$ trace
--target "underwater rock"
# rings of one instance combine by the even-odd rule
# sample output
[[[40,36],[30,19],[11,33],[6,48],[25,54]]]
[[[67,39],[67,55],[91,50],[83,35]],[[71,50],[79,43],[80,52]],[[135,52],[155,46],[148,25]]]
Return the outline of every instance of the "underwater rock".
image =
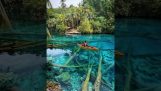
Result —
[[[66,53],[63,55],[67,56],[71,56],[71,53]]]
[[[55,78],[60,79],[62,79],[60,80],[64,82],[69,80],[70,78],[70,74],[68,72],[64,72]]]
[[[82,60],[88,60],[88,56],[84,55],[80,55],[79,58]]]
[[[77,73],[72,73],[71,76],[70,82],[72,89],[72,91],[80,91],[81,87],[80,89],[81,81],[80,80],[81,76]],[[70,89],[70,91],[71,91],[71,90]]]
[[[46,91],[61,91],[61,85],[59,83],[51,82],[53,81],[48,81],[47,83],[47,87]]]
[[[49,72],[47,72],[47,77],[48,79],[52,79],[53,77],[53,73]]]

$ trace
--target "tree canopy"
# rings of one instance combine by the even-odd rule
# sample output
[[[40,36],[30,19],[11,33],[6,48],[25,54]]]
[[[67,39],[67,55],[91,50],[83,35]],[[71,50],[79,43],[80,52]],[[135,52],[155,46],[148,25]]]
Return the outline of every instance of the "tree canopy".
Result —
[[[160,13],[161,7],[161,1],[159,0],[119,0],[115,1],[115,13],[116,17],[139,17],[143,18],[141,17],[146,18],[161,18],[161,11]]]
[[[66,7],[65,2],[65,0],[61,0],[61,7],[57,8],[52,8],[48,9],[48,19],[47,24],[49,29],[55,31],[53,32],[64,33],[67,31],[71,31],[69,30],[74,29],[82,33],[112,33],[114,28],[114,22],[113,5],[114,0],[82,0],[84,1],[80,3],[78,7],[76,7],[72,5],[69,6],[71,7]]]

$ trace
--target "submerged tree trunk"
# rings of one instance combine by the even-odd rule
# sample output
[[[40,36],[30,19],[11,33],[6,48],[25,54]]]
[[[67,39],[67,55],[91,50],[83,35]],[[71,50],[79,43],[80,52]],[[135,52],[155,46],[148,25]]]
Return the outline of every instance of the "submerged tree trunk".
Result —
[[[102,55],[99,61],[98,70],[97,77],[94,84],[95,91],[100,91],[101,82],[102,74],[101,70],[102,68]]]
[[[91,71],[92,69],[92,65],[88,70],[88,71],[85,81],[83,83],[82,87],[82,91],[88,91],[88,86],[90,78]]]
[[[46,32],[47,30],[47,36],[50,40],[52,37],[48,28],[47,28]]]

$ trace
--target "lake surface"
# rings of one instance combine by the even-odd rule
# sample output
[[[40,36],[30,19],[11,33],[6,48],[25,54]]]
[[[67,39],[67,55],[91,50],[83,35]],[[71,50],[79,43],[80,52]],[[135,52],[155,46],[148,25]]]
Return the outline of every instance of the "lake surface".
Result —
[[[14,22],[12,30],[2,30],[0,33],[0,78],[1,76],[0,83],[0,90],[3,91],[7,91],[12,88],[18,89],[18,91],[45,91],[46,87],[46,74],[44,68],[45,63],[46,65],[46,32],[44,33],[45,28],[46,30],[46,26],[32,23],[28,22],[30,23],[22,22],[24,23],[15,24]]]
[[[161,47],[161,22],[160,20],[150,19],[127,18],[121,18],[123,19],[116,19],[115,32],[115,48],[125,54],[124,58],[116,60],[115,63],[117,64],[115,67],[115,77],[116,75],[115,81],[116,85],[115,91],[161,91],[161,89],[159,85],[161,84],[161,78],[160,80],[161,74]]]
[[[94,88],[94,84],[97,77],[98,68],[100,60],[102,61],[101,64],[101,71],[102,77],[100,89],[102,91],[114,91],[114,36],[112,35],[103,34],[100,34],[96,35],[75,35],[57,36],[53,36],[53,40],[49,42],[57,45],[55,48],[51,49],[47,49],[47,55],[48,61],[57,66],[52,66],[52,70],[48,72],[49,80],[51,80],[60,84],[63,91],[79,91],[82,89],[82,85],[86,78],[89,69],[92,67],[92,72],[91,70],[90,77],[88,87],[87,87],[89,91],[92,91],[92,88]],[[97,51],[89,50],[80,48],[77,44],[80,43],[84,43],[82,42],[87,41],[88,45],[99,48],[99,50]],[[62,67],[58,67],[58,66],[60,66]]]

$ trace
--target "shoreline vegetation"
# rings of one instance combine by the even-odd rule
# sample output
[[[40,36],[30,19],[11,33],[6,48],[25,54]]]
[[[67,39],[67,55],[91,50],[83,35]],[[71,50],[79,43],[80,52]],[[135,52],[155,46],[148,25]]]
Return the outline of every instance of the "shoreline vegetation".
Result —
[[[71,5],[68,7],[66,7],[65,0],[61,0],[60,3],[61,3],[61,7],[56,8],[52,8],[51,4],[47,5],[50,7],[47,10],[48,15],[47,26],[47,27],[51,34],[57,33],[60,34],[113,34],[114,28],[114,17],[113,6],[114,1],[112,0],[93,0],[95,1],[87,0],[83,0],[77,7],[72,5]]]

